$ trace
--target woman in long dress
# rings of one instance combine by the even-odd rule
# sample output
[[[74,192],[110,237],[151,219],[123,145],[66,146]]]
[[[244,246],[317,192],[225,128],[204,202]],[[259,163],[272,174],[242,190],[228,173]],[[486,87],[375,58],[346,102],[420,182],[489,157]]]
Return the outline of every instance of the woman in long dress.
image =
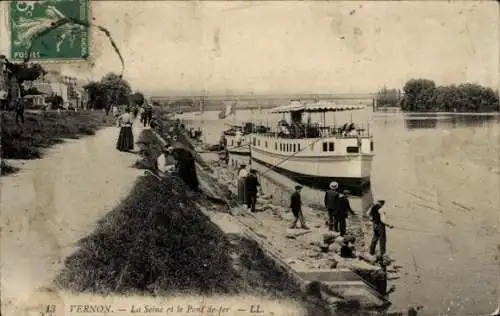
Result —
[[[133,118],[131,113],[130,108],[127,107],[124,114],[121,115],[118,119],[118,123],[120,127],[120,131],[116,147],[120,151],[124,152],[128,151],[133,150],[134,146],[134,139],[132,131]]]
[[[241,164],[237,174],[238,183],[237,181],[238,193],[238,200],[241,204],[245,204],[246,202],[246,177],[248,176],[248,172],[246,169],[246,164]]]

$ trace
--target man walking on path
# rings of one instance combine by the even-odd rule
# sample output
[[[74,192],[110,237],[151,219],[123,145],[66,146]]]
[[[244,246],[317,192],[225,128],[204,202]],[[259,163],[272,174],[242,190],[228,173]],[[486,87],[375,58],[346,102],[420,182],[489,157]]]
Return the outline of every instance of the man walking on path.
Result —
[[[300,195],[302,187],[300,185],[296,185],[298,186],[295,186],[295,191],[292,195],[290,201],[290,206],[293,214],[295,218],[290,227],[292,229],[296,228],[297,222],[300,221],[302,229],[309,229],[306,224],[303,215],[301,207],[302,203],[301,202],[301,195]]]
[[[331,182],[329,186],[329,190],[326,191],[324,199],[324,203],[328,213],[328,229],[331,231],[335,230],[337,232],[339,231],[337,222],[336,224],[335,221],[335,217],[337,210],[336,211],[337,203],[338,205],[337,200],[339,195],[338,190],[338,183],[336,182]]]
[[[251,212],[255,212],[256,209],[255,209],[257,198],[258,187],[260,187],[260,184],[257,178],[255,169],[251,169],[249,174],[246,178],[246,193],[247,205]]]
[[[23,100],[19,100],[16,103],[16,107],[15,109],[16,113],[16,117],[15,117],[17,125],[24,124],[24,102]]]
[[[117,120],[119,116],[119,110],[117,105],[113,105],[112,108],[112,113],[115,120]],[[106,108],[109,113],[109,107],[106,107]]]
[[[336,206],[335,205],[336,212],[334,215],[334,225],[335,231],[339,231],[341,236],[345,236],[346,232],[346,220],[350,214],[355,215],[350,206],[350,203],[347,196],[349,192],[348,190],[343,190],[342,194],[338,195]]]
[[[150,123],[152,119],[153,109],[151,105],[147,104],[144,107],[145,116],[144,119],[144,127],[148,126]]]
[[[377,243],[380,242],[380,257],[382,258],[386,251],[386,226],[393,229],[393,226],[387,223],[385,214],[381,209],[385,204],[385,200],[379,200],[368,210],[368,216],[370,216],[373,224],[373,235],[369,251],[371,255],[374,255],[375,253]]]

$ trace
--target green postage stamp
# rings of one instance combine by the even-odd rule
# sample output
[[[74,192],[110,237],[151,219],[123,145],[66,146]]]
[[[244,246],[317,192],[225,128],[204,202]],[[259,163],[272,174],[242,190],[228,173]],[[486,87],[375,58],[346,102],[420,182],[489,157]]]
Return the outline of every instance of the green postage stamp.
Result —
[[[66,18],[70,18],[78,20],[88,24],[90,19],[89,4],[90,0],[48,0],[28,1],[12,0],[10,4],[11,60],[21,60],[26,58],[31,44],[33,42],[29,58],[32,60],[45,61],[77,60],[86,59],[89,55],[90,27],[80,25],[73,23],[68,23],[56,28],[54,28],[42,36],[37,36],[41,31],[46,30],[59,21]]]

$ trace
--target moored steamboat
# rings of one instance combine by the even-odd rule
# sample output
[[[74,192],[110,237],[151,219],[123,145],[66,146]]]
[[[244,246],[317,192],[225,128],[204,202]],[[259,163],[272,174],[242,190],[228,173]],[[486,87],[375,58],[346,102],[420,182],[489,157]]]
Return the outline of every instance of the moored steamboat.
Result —
[[[290,122],[280,121],[276,129],[265,132],[255,132],[250,135],[250,148],[252,160],[288,177],[299,183],[318,189],[326,189],[331,181],[337,181],[343,187],[357,190],[367,187],[370,183],[371,167],[374,154],[374,147],[373,138],[368,129],[360,128],[351,122],[338,126],[325,126],[325,113],[331,112],[361,110],[365,106],[345,106],[327,102],[303,103],[295,101],[286,106],[282,106],[272,109],[271,113],[290,113]],[[303,113],[319,113],[323,115],[323,125],[302,122]]]

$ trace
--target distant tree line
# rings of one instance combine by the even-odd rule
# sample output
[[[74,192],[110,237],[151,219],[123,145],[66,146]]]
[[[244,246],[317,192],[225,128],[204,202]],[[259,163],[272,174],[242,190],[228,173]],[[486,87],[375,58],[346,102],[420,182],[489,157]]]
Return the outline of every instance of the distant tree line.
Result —
[[[467,83],[458,85],[438,86],[432,80],[426,79],[412,79],[405,83],[403,90],[404,94],[400,103],[402,111],[423,112],[482,112],[491,112],[500,111],[498,91],[476,84]]]
[[[121,76],[113,73],[110,73],[102,77],[100,81],[93,81],[84,86],[84,88],[88,94],[89,98],[87,106],[94,109],[105,109],[109,110],[113,105],[135,105],[140,106],[144,103],[145,99],[144,95],[140,92],[133,93],[131,86],[128,81]]]
[[[379,91],[376,96],[377,105],[380,107],[395,107],[399,106],[400,96],[400,91],[397,89],[387,89],[387,87],[385,87]]]

